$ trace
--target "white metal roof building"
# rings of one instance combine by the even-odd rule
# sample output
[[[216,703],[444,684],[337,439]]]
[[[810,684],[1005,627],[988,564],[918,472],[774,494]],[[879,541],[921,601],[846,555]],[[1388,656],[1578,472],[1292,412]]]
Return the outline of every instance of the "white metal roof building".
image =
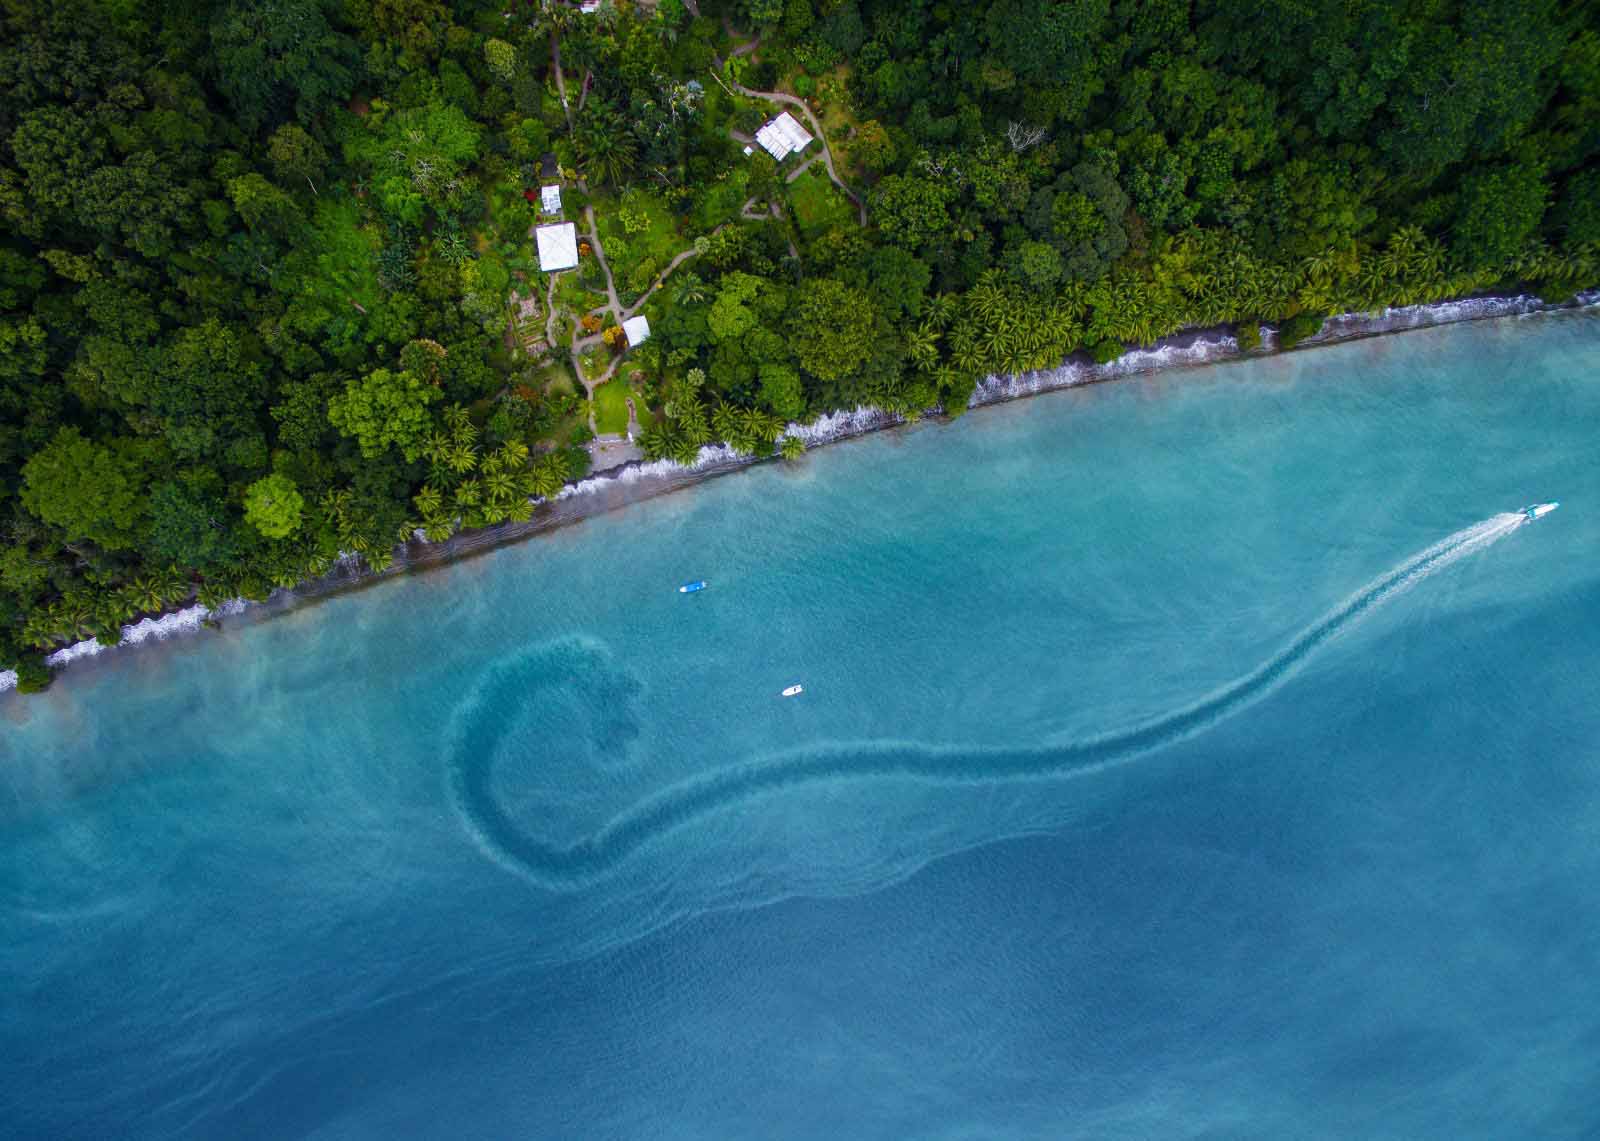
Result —
[[[650,334],[650,328],[647,320],[642,314],[623,322],[622,327],[630,348],[636,346],[647,340]]]
[[[573,268],[578,264],[577,238],[575,224],[568,222],[537,227],[535,233],[541,270],[548,272]]]
[[[548,185],[542,187],[540,191],[542,212],[548,214],[559,214],[562,208],[560,190],[559,185]]]
[[[790,153],[799,153],[814,139],[786,110],[759,129],[755,139],[774,159],[780,161]]]

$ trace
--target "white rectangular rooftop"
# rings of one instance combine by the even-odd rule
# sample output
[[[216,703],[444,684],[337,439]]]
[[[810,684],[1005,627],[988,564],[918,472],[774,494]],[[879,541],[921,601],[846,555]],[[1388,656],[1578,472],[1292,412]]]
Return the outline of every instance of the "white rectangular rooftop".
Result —
[[[756,141],[776,160],[780,161],[789,154],[801,151],[812,141],[812,137],[786,110],[764,125],[756,134]]]
[[[623,322],[622,327],[630,348],[636,346],[647,340],[650,334],[650,328],[647,319],[641,314]]]
[[[535,233],[541,271],[549,272],[573,268],[578,264],[577,238],[575,224],[568,222],[537,227]]]
[[[560,190],[559,185],[548,185],[541,188],[540,194],[542,211],[547,214],[559,214],[562,208]]]

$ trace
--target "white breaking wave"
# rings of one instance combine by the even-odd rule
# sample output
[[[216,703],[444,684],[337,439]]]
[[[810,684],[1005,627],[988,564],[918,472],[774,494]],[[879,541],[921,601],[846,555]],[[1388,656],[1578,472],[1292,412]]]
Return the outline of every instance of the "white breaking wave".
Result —
[[[96,656],[108,650],[153,641],[163,641],[175,636],[193,633],[202,628],[207,619],[227,617],[241,612],[251,604],[242,599],[233,599],[215,610],[199,604],[155,618],[146,618],[122,627],[120,640],[110,647],[94,639],[83,640],[47,655],[45,662],[53,668],[63,667],[81,659]],[[0,693],[14,688],[18,680],[15,670],[0,671]]]
[[[1114,361],[1104,365],[1070,361],[1054,369],[983,378],[967,404],[971,408],[1054,390],[1184,365],[1197,365],[1239,355],[1236,337],[1221,331],[1179,336],[1174,343],[1130,350]],[[1353,337],[1495,317],[1526,316],[1560,310],[1529,294],[1510,297],[1489,297],[1394,308],[1374,313],[1347,313],[1328,318],[1320,332],[1302,343],[1319,344]],[[756,458],[722,443],[701,448],[693,464],[683,465],[669,459],[627,465],[611,474],[591,477],[567,486],[553,498],[566,503],[616,487],[680,479],[751,464]],[[799,437],[809,447],[820,446],[905,422],[903,417],[876,407],[860,406],[854,409],[824,414],[808,424],[790,422],[782,435]],[[161,617],[125,626],[119,646],[164,639],[198,630],[213,613],[198,605]],[[52,653],[45,660],[54,667],[113,648],[89,639]],[[1576,294],[1577,308],[1600,307],[1600,289]],[[1271,325],[1261,325],[1263,351],[1277,346],[1277,332]],[[15,687],[17,678],[14,671],[0,671],[0,693]],[[237,599],[216,611],[217,618],[236,613],[249,604]]]
[[[1181,343],[1131,349],[1114,361],[1104,364],[1069,361],[1055,368],[1015,374],[991,375],[979,382],[968,402],[970,408],[1055,390],[1184,365],[1197,365],[1236,355],[1239,351],[1236,338],[1230,334],[1217,332],[1193,336]]]
[[[588,478],[566,486],[554,497],[554,501],[566,501],[610,490],[616,487],[692,474],[700,474],[747,465],[756,461],[757,457],[722,443],[703,446],[692,464],[683,464],[671,459],[638,462],[624,466],[612,473]],[[828,413],[807,424],[790,422],[778,439],[792,436],[800,439],[809,447],[818,446],[904,422],[904,417],[873,407],[861,406],[854,409]]]

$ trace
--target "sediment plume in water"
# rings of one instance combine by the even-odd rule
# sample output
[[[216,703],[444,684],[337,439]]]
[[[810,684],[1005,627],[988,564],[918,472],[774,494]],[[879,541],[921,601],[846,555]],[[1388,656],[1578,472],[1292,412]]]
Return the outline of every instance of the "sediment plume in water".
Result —
[[[490,858],[542,886],[558,890],[579,888],[615,872],[634,854],[666,834],[688,823],[794,787],[887,778],[907,778],[949,784],[987,785],[1013,780],[1079,776],[1123,765],[1205,732],[1273,692],[1294,670],[1335,637],[1381,605],[1396,598],[1432,574],[1503,539],[1528,521],[1521,513],[1501,513],[1455,533],[1381,575],[1290,640],[1283,649],[1246,674],[1191,705],[1120,731],[1061,745],[1016,748],[940,747],[885,741],[839,743],[780,753],[727,767],[673,785],[622,812],[589,837],[566,848],[542,842],[501,807],[491,782],[495,759],[508,728],[498,712],[516,701],[539,700],[530,690],[529,659],[497,665],[458,712],[446,770],[457,811],[477,844]]]

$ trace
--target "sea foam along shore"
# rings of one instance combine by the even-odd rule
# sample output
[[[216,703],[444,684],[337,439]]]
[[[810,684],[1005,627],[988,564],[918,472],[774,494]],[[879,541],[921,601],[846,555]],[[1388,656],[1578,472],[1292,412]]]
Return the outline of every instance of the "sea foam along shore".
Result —
[[[263,605],[234,600],[215,612],[199,604],[123,627],[121,641],[111,648],[89,639],[52,653],[45,660],[56,669],[115,648],[164,640],[201,629],[211,619],[237,614],[256,605],[277,609],[412,570],[439,565],[748,466],[760,460],[722,445],[705,446],[691,466],[668,460],[631,463],[568,485],[527,523],[509,523],[458,534],[435,544],[416,538],[398,550],[393,565],[381,573],[364,570],[357,559],[343,559],[331,574],[290,590],[279,590]],[[1147,348],[1132,349],[1111,363],[1098,364],[1078,353],[1056,368],[985,378],[976,388],[967,406],[975,408],[1042,393],[1171,368],[1204,364],[1241,355],[1234,335],[1224,327],[1176,333]],[[1600,290],[1591,290],[1564,304],[1548,304],[1531,295],[1491,296],[1329,317],[1320,332],[1301,343],[1304,347],[1480,319],[1539,314],[1600,306]],[[809,424],[790,424],[786,431],[812,448],[904,423],[904,417],[875,408],[865,407],[823,415]],[[1276,329],[1262,325],[1262,353],[1276,347]],[[16,687],[15,671],[0,671],[0,692]]]

